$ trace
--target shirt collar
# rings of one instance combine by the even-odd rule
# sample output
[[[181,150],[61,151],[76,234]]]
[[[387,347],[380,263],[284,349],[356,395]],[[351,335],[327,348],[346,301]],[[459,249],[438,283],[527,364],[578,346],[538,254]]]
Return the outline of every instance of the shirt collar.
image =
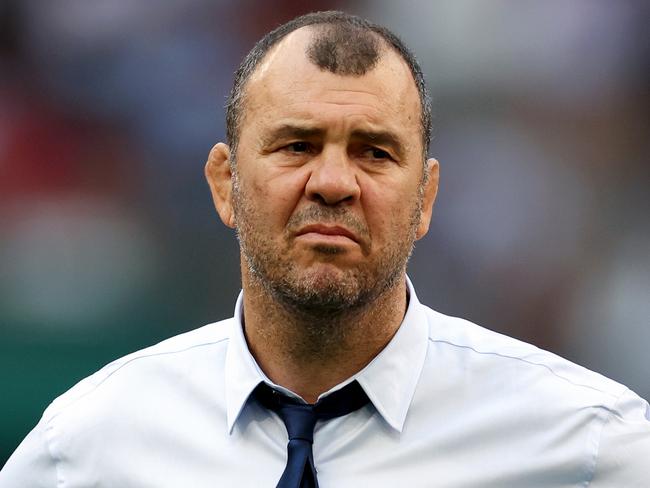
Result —
[[[406,313],[400,327],[390,342],[369,364],[353,378],[359,382],[377,410],[388,424],[394,429],[401,432],[419,379],[423,368],[428,345],[428,323],[424,308],[418,300],[413,285],[407,276],[407,287],[409,295],[409,302]]]
[[[225,388],[228,432],[232,433],[236,421],[253,389],[266,378],[249,351],[243,332],[243,292],[240,292],[235,307],[234,317],[230,324],[231,329],[229,334],[230,338],[226,355],[225,372]]]
[[[358,381],[383,419],[395,430],[401,432],[423,367],[427,348],[428,326],[423,307],[418,300],[411,282],[407,276],[406,280],[409,296],[409,302],[405,316],[397,332],[386,347],[363,369],[352,377],[322,395],[326,395],[341,388],[353,380]],[[242,326],[243,294],[239,294],[235,308],[234,318],[231,322],[230,339],[226,357],[225,376],[228,432],[232,433],[236,421],[253,389],[262,381],[277,387],[266,376],[259,367],[248,349]]]

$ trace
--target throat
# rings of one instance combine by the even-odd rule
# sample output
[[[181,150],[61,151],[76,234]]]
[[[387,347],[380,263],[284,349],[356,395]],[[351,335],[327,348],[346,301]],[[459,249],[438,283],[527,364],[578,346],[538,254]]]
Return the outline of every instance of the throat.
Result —
[[[277,301],[263,286],[249,286],[244,288],[244,330],[249,349],[259,366],[272,381],[295,392],[307,401],[314,400],[321,394],[360,371],[388,344],[398,329],[406,309],[406,291],[404,281],[393,290],[388,290],[368,306],[346,310],[297,310]]]

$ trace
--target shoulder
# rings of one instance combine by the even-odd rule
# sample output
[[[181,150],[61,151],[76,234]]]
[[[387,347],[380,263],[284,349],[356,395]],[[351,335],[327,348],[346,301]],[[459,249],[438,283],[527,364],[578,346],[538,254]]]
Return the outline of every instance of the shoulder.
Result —
[[[484,328],[465,320],[444,315],[424,307],[429,329],[427,355],[421,379],[418,401],[419,411],[436,413],[436,417],[444,418],[451,433],[449,442],[459,438],[474,439],[489,452],[502,453],[505,438],[509,450],[526,459],[534,459],[569,477],[582,472],[582,481],[592,480],[594,486],[605,480],[615,481],[601,486],[640,486],[641,480],[647,481],[646,469],[647,455],[650,450],[650,408],[647,402],[621,384],[545,350]]]
[[[437,354],[456,358],[451,363],[456,363],[472,371],[480,372],[481,376],[494,375],[502,382],[512,381],[524,390],[547,387],[550,393],[571,392],[587,400],[614,406],[619,397],[627,391],[627,387],[600,374],[533,345],[487,329],[464,319],[448,316],[424,306],[428,320],[430,348]],[[517,383],[525,379],[527,383]]]
[[[177,381],[180,377],[190,383],[197,379],[193,373],[201,374],[201,370],[207,368],[211,369],[219,366],[219,351],[224,356],[229,337],[232,319],[227,319],[169,338],[157,344],[132,353],[111,362],[95,373],[81,381],[51,403],[45,411],[41,422],[49,423],[71,410],[92,415],[93,411],[104,409],[108,406],[119,409],[124,404],[136,402],[145,391],[149,396],[158,389],[165,388],[165,383]]]
[[[188,443],[188,437],[197,435],[196,429],[189,434],[188,427],[197,417],[224,410],[223,371],[228,342],[233,322],[231,318],[174,337],[116,360],[77,384],[50,404],[38,424],[21,444],[3,469],[0,484],[6,482],[25,486],[50,480],[75,484],[81,479],[97,479],[100,475],[109,480],[120,475],[142,459],[133,453],[164,452],[166,448]],[[151,439],[167,438],[168,443],[152,443]],[[218,427],[225,432],[225,420]]]

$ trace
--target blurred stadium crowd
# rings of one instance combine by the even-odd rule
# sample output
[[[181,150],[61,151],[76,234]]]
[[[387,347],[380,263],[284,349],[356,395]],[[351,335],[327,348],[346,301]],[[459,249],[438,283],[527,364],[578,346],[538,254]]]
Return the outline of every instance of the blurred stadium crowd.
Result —
[[[431,154],[441,161],[441,188],[429,236],[417,246],[409,269],[422,301],[445,313],[461,316],[551,350],[627,384],[647,399],[650,395],[650,243],[649,90],[650,46],[647,40],[647,9],[642,1],[560,0],[365,1],[89,0],[0,1],[0,392],[0,461],[4,461],[54,397],[113,358],[178,333],[230,315],[239,286],[237,245],[233,234],[218,221],[201,171],[210,146],[224,137],[223,105],[239,60],[266,30],[309,10],[344,9],[391,27],[412,47],[423,65],[434,99],[435,126]]]

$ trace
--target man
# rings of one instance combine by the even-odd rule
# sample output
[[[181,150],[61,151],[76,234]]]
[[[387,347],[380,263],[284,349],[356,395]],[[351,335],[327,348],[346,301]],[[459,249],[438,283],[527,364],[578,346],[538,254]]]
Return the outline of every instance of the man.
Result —
[[[650,487],[650,410],[646,402],[621,385],[539,349],[421,306],[404,270],[414,242],[427,233],[438,184],[438,162],[425,157],[431,132],[428,99],[420,68],[402,43],[385,29],[340,12],[326,12],[297,18],[264,37],[242,63],[227,107],[228,145],[218,143],[210,153],[205,172],[222,222],[237,230],[241,251],[242,291],[231,319],[198,329],[117,360],[55,400],[0,473],[0,487],[229,487],[233,486],[410,487]]]

